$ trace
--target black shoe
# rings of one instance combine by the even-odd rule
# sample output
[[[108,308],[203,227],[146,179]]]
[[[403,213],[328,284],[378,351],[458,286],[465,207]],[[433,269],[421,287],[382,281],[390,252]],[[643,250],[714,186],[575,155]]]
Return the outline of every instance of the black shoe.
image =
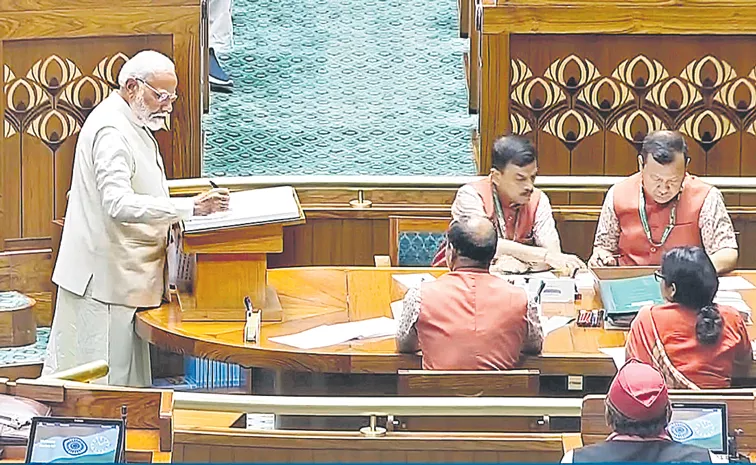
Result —
[[[222,69],[213,49],[209,49],[209,81],[211,90],[216,91],[221,91],[230,92],[233,87],[233,82],[226,72]]]

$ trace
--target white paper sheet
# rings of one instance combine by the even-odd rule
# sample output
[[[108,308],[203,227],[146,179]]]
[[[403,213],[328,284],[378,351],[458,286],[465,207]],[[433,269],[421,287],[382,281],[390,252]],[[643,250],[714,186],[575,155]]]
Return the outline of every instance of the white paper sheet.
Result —
[[[728,276],[724,277],[719,277],[719,291],[732,291],[754,289],[756,287],[747,280],[741,276]]]
[[[257,189],[235,192],[230,194],[229,211],[215,213],[205,216],[194,216],[184,221],[185,232],[204,231],[227,227],[291,220],[299,218],[299,208],[296,201],[294,189],[289,185],[269,188]]]
[[[401,319],[402,314],[403,310],[403,300],[397,300],[399,301],[391,302],[390,306],[392,313],[393,319],[398,323]]]
[[[593,288],[595,283],[595,278],[594,274],[588,271],[581,271],[577,273],[575,278],[576,286],[580,289]]]
[[[414,274],[395,274],[391,276],[408,289],[419,286],[423,282],[427,282],[434,281],[435,277],[429,273],[418,273]]]
[[[611,348],[599,348],[599,351],[605,354],[611,356],[617,368],[618,369],[625,365],[625,347],[613,347]]]
[[[556,316],[548,317],[542,316],[541,319],[544,333],[544,337],[545,336],[554,331],[569,324],[575,318],[566,316]]]
[[[330,346],[343,343],[351,340],[391,336],[396,335],[396,325],[395,320],[385,317],[371,319],[331,325],[323,325],[295,334],[270,338],[270,341],[306,350]]]

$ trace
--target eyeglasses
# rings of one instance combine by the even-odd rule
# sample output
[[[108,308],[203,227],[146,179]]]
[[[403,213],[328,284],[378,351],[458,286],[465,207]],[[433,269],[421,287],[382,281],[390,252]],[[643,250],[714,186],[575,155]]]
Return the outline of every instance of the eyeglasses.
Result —
[[[177,94],[171,94],[164,90],[157,90],[152,86],[142,79],[135,79],[143,84],[157,95],[157,99],[159,103],[165,103],[169,101],[172,103],[177,100],[178,96]]]
[[[662,274],[660,270],[656,270],[655,272],[654,270],[654,276],[656,280],[657,281],[661,281],[666,280],[665,276]]]

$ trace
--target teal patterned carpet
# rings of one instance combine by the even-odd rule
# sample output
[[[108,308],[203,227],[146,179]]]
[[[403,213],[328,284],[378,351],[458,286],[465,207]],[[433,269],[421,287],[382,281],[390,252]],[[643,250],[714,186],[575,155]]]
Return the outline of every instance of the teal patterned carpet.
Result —
[[[462,56],[466,41],[457,37],[456,0],[435,0],[431,2],[407,2],[396,0],[234,0],[235,49],[219,58],[235,83],[234,94],[212,93],[210,113],[203,119],[207,134],[203,173],[208,176],[339,174],[344,175],[430,175],[475,174],[471,151],[471,132],[477,120],[467,113],[467,97]]]

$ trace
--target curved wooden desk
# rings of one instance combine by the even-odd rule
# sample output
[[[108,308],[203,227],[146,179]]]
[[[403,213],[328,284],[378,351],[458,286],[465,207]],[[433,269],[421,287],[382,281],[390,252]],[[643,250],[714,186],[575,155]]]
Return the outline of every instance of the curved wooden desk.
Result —
[[[174,302],[157,309],[137,312],[136,329],[140,337],[164,349],[189,355],[225,361],[245,366],[284,370],[327,373],[354,373],[395,374],[398,369],[420,368],[420,356],[397,353],[394,338],[354,341],[321,349],[303,350],[271,342],[270,337],[292,334],[321,325],[360,320],[384,315],[390,316],[392,274],[428,272],[439,276],[447,270],[408,268],[327,267],[307,267],[268,270],[268,282],[277,289],[283,309],[283,322],[263,324],[261,343],[243,343],[243,322],[183,322],[178,304]],[[597,349],[624,346],[625,331],[609,331],[599,328],[578,328],[574,323],[548,334],[541,356],[526,357],[523,367],[540,370],[542,375],[612,376],[617,372],[612,359]],[[578,308],[592,309],[600,306],[592,290],[582,290],[583,300],[576,304],[544,304],[544,314],[576,315]],[[740,291],[751,307],[756,309],[756,290]],[[756,284],[756,271],[737,272]],[[756,329],[749,325],[749,333],[755,339]],[[747,377],[756,377],[756,369],[752,368]]]

